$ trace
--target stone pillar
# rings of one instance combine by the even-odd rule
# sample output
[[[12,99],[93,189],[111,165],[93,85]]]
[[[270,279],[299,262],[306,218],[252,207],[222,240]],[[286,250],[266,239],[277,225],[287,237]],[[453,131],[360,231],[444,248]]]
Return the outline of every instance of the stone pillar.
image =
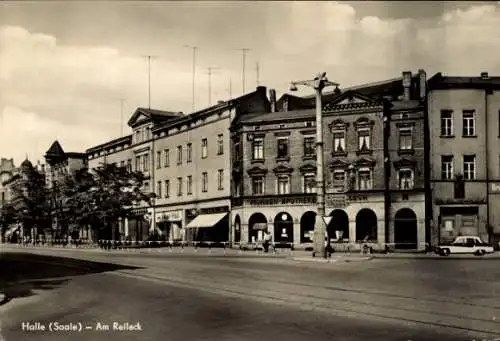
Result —
[[[249,227],[247,223],[241,223],[240,232],[241,230],[241,243],[244,244],[249,242],[248,237],[249,231]]]
[[[384,249],[387,244],[385,233],[385,220],[379,220],[377,224],[377,243],[379,248]]]
[[[349,243],[352,244],[356,243],[356,224],[355,220],[349,220]]]
[[[417,219],[417,250],[420,251],[426,250],[425,249],[425,219]]]
[[[126,239],[129,235],[129,223],[128,218],[125,218],[124,221],[124,235]]]
[[[298,247],[301,243],[301,230],[300,221],[299,223],[295,223],[294,221],[293,228],[293,237],[294,247]]]

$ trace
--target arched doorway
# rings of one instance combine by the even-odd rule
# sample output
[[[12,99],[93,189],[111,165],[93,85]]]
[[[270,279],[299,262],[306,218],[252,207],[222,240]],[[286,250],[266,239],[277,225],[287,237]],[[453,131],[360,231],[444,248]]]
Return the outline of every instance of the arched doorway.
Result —
[[[293,220],[290,214],[284,212],[280,212],[282,213],[277,214],[274,220],[274,241],[281,243],[293,243]]]
[[[417,217],[413,210],[406,208],[398,210],[395,216],[394,227],[394,240],[396,249],[417,249],[418,238]]]
[[[370,209],[364,208],[357,213],[356,220],[356,241],[361,242],[365,241],[366,242],[377,242],[377,217],[375,213]]]
[[[312,211],[307,211],[302,215],[300,223],[300,243],[309,243],[313,242],[313,237],[312,233],[314,232],[316,213]]]
[[[349,239],[349,218],[346,212],[340,209],[336,209],[330,213],[331,219],[327,227],[327,230],[329,238],[333,238],[339,240]]]
[[[263,239],[263,233],[268,230],[267,229],[267,220],[265,216],[261,213],[255,213],[249,218],[248,229],[248,242],[253,243]]]
[[[234,241],[235,243],[239,243],[241,240],[241,220],[239,215],[236,215],[234,225]]]

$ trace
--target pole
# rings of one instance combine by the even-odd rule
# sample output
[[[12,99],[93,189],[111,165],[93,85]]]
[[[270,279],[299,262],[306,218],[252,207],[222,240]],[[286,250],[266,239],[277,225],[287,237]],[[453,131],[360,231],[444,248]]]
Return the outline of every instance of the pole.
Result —
[[[123,137],[123,115],[124,103],[124,99],[120,99],[120,136]]]
[[[209,106],[211,106],[211,81],[212,71],[217,68],[213,67],[208,67],[208,98]]]
[[[229,82],[229,98],[232,99],[232,79],[230,79]]]
[[[192,110],[194,113],[195,109],[195,91],[196,65],[196,53],[198,49],[198,47],[196,46],[184,45],[184,47],[192,49],[192,96]]]
[[[256,66],[256,82],[258,87],[260,84],[259,73],[260,71],[259,67],[259,63],[257,61]]]
[[[151,107],[151,57],[150,55],[146,56],[148,57],[148,109],[152,108]]]
[[[243,95],[245,92],[245,75],[246,57],[246,53],[250,50],[247,48],[243,48],[241,49],[242,53],[242,89]]]
[[[323,137],[322,110],[322,81],[319,79],[319,86],[315,87],[316,97],[316,150],[317,172],[316,184],[317,186],[317,212],[315,226],[315,245],[314,249],[315,253],[320,255],[326,258],[325,236],[326,230],[326,225],[324,220],[325,214],[325,195],[324,172]]]

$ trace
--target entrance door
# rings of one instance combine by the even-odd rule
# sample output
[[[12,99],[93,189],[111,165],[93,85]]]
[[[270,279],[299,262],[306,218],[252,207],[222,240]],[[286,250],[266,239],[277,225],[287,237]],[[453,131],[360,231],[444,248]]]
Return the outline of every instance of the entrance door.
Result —
[[[418,249],[418,236],[417,219],[416,215],[413,210],[407,208],[403,208],[398,211],[395,216],[394,229],[394,233],[395,249]]]

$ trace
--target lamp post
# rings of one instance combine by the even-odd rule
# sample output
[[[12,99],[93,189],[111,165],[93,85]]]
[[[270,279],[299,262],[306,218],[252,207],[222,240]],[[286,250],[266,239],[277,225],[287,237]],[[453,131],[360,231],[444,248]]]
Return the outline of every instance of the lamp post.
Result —
[[[314,248],[313,257],[318,254],[326,258],[327,254],[325,244],[326,223],[325,222],[325,194],[324,171],[323,137],[322,110],[322,90],[328,86],[334,86],[338,89],[339,84],[329,81],[326,76],[326,71],[318,74],[315,78],[311,80],[291,82],[290,91],[297,91],[297,85],[302,85],[314,88],[316,97],[316,157],[317,171],[316,176],[317,198],[317,213],[315,222],[314,237]]]

